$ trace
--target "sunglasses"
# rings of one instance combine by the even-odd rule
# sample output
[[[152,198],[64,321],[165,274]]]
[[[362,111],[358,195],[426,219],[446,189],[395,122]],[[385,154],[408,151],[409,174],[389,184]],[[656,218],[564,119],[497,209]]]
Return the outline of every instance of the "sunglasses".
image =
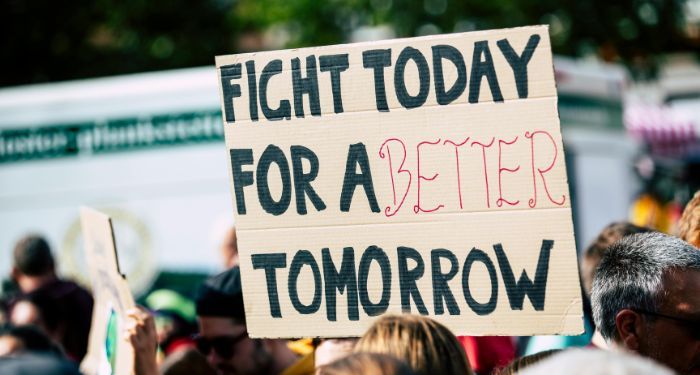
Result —
[[[700,321],[683,318],[650,311],[642,309],[630,309],[640,314],[641,314],[674,321],[675,322],[685,328],[692,338],[696,340],[700,340]]]
[[[218,356],[223,359],[231,359],[235,352],[234,348],[239,342],[248,337],[248,332],[244,332],[238,335],[225,335],[209,338],[198,335],[194,336],[194,342],[197,349],[202,355],[207,356],[213,350],[216,354]]]

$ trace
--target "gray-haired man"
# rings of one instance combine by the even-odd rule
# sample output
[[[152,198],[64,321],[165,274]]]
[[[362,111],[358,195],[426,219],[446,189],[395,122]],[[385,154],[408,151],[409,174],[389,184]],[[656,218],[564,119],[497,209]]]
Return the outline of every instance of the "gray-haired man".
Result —
[[[659,233],[644,233],[626,237],[612,245],[604,256],[598,268],[592,287],[592,306],[595,323],[605,339],[612,344],[653,359],[683,374],[700,374],[700,251],[682,240]]]

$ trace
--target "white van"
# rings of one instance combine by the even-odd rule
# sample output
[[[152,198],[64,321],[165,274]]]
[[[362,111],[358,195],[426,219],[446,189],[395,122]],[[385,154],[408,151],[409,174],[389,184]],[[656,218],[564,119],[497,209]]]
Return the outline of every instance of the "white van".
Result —
[[[29,233],[38,233],[46,237],[58,258],[60,272],[87,283],[79,221],[79,206],[88,205],[113,216],[121,266],[137,295],[149,287],[160,270],[212,273],[223,267],[218,248],[227,228],[234,223],[228,175],[215,67],[196,68],[60,83],[33,85],[0,90],[0,250],[0,278],[7,279],[12,262],[12,249],[19,238]]]

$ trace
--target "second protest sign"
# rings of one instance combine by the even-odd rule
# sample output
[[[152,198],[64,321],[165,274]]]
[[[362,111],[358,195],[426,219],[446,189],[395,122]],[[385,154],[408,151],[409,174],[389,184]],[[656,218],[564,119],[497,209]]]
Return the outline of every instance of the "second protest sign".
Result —
[[[238,237],[247,326],[251,337],[358,336],[381,314],[407,312],[431,316],[459,334],[482,335],[577,334],[582,332],[582,309],[571,214],[548,32],[543,26],[388,41],[216,57]]]

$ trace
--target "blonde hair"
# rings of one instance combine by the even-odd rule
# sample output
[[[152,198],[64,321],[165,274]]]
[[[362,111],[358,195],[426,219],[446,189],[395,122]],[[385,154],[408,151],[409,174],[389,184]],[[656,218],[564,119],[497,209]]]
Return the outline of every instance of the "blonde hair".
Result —
[[[700,190],[695,193],[695,194],[692,200],[687,204],[679,221],[679,236],[680,238],[696,247],[700,247]]]
[[[376,353],[355,353],[318,368],[317,375],[360,375],[371,374],[394,375],[415,375],[408,365],[398,359],[388,355]]]
[[[457,375],[472,374],[472,370],[466,357],[465,350],[455,336],[446,327],[435,321],[426,317],[413,315],[388,315],[378,319],[367,331],[358,342],[355,348],[355,352],[368,352],[388,354],[403,360],[417,373],[425,375],[436,374]]]

